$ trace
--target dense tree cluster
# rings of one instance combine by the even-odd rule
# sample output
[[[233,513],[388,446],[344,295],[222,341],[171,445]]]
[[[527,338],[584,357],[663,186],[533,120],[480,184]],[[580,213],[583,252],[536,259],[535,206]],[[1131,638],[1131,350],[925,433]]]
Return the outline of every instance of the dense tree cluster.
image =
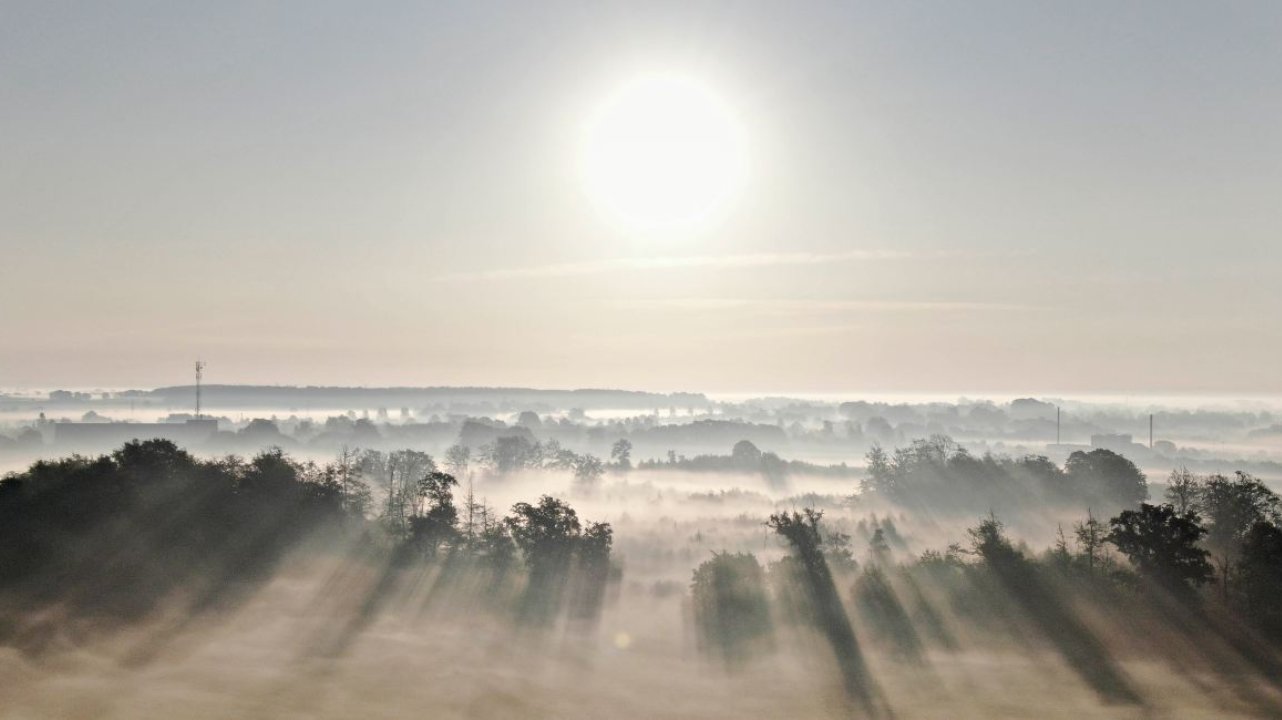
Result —
[[[1182,468],[1171,472],[1165,498],[1176,510],[1203,522],[1204,546],[1216,566],[1216,575],[1223,599],[1249,609],[1252,615],[1263,618],[1271,614],[1274,619],[1263,622],[1276,634],[1282,627],[1278,622],[1282,615],[1280,610],[1266,611],[1269,588],[1282,585],[1282,557],[1272,539],[1282,523],[1282,499],[1259,479],[1245,472],[1237,472],[1231,477],[1220,474],[1200,476]],[[1279,607],[1274,595],[1273,607]]]
[[[571,472],[581,485],[589,488],[595,485],[606,472],[607,466],[600,458],[590,454],[581,454],[562,447],[560,443],[553,439],[540,442],[521,435],[503,435],[480,447],[477,454],[478,461],[491,472],[501,475],[523,470],[550,470]],[[616,467],[626,469],[631,465],[620,461],[630,458],[630,447],[625,450],[616,444]]]
[[[612,528],[606,523],[582,523],[567,503],[546,495],[536,504],[518,503],[505,519],[468,492],[460,508],[454,500],[460,483],[430,456],[413,451],[343,451],[333,463],[296,462],[277,448],[251,458],[198,459],[165,440],[131,442],[109,455],[35,462],[29,469],[0,479],[0,639],[35,647],[62,631],[62,617],[138,619],[167,603],[189,613],[215,609],[233,601],[270,576],[292,551],[315,547],[386,555],[388,568],[406,569],[423,562],[438,563],[447,576],[478,570],[518,590],[520,606],[541,608],[535,619],[554,620],[563,609],[572,618],[595,618],[616,570],[611,564]],[[446,458],[452,468],[467,460],[460,453]]]
[[[772,627],[764,570],[755,556],[745,553],[714,553],[713,557],[699,565],[694,571],[691,586],[694,620],[699,631],[698,638],[701,649],[716,656],[730,667],[738,667],[752,654],[757,644],[768,643]]]
[[[1030,456],[1016,459],[988,454],[976,458],[949,437],[937,435],[888,452],[876,446],[867,455],[868,475],[862,484],[862,491],[876,494],[907,507],[922,509],[944,509],[973,512],[993,509],[1012,511],[1049,504],[1115,510],[1132,506],[1148,498],[1146,477],[1130,460],[1109,450],[1075,451],[1061,468],[1043,456]]]
[[[265,452],[248,461],[233,457],[202,462],[167,441],[131,442],[110,455],[37,462],[24,472],[0,480],[0,616],[48,605],[66,613],[134,618],[147,614],[164,599],[181,596],[192,609],[211,607],[235,597],[261,579],[291,548],[324,530],[341,537],[362,521],[368,502],[368,487],[354,475],[337,466],[295,462],[279,451]],[[0,621],[0,637],[8,633],[41,633]]]
[[[990,513],[968,531],[968,542],[925,553],[913,560],[898,556],[874,533],[862,566],[833,567],[821,513],[809,509],[772,515],[767,523],[785,542],[790,554],[763,570],[754,555],[721,553],[699,566],[693,575],[692,598],[701,647],[734,670],[771,646],[782,627],[818,633],[832,650],[851,696],[875,714],[879,690],[862,657],[872,646],[899,662],[919,665],[930,651],[951,652],[964,634],[968,643],[1046,642],[1082,680],[1110,703],[1142,704],[1141,696],[1115,656],[1118,641],[1142,648],[1156,641],[1216,647],[1249,659],[1266,679],[1279,669],[1271,650],[1261,651],[1251,634],[1282,643],[1282,616],[1276,600],[1282,589],[1282,528],[1271,522],[1255,521],[1243,534],[1227,604],[1206,589],[1217,573],[1204,546],[1210,533],[1196,511],[1143,503],[1102,522],[1091,515],[1074,525],[1071,542],[1062,531],[1054,548],[1039,557],[1010,539],[999,517]],[[843,601],[836,588],[848,583],[848,600]]]

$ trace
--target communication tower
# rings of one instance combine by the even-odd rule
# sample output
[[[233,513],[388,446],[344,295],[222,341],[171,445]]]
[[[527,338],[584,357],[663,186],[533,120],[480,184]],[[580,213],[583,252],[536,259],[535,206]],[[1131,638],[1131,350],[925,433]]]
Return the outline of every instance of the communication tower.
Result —
[[[196,393],[195,412],[196,419],[201,419],[201,384],[203,373],[206,363],[198,359],[195,364]]]

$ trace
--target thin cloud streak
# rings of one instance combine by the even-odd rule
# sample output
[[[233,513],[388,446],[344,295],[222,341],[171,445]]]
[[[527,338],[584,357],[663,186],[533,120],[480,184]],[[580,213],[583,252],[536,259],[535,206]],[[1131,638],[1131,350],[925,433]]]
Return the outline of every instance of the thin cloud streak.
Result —
[[[969,301],[895,300],[826,300],[707,298],[670,298],[632,303],[637,308],[691,310],[696,311],[725,311],[744,310],[760,313],[795,314],[833,312],[884,311],[1018,311],[1034,309],[1033,305]]]
[[[922,254],[899,251],[884,251],[855,250],[838,253],[768,253],[735,255],[616,258],[581,262],[447,274],[432,278],[438,282],[561,277],[591,275],[622,271],[637,271],[697,268],[731,269],[741,268],[814,265],[841,262],[867,260],[890,260],[928,257],[932,258],[947,257],[945,253]]]

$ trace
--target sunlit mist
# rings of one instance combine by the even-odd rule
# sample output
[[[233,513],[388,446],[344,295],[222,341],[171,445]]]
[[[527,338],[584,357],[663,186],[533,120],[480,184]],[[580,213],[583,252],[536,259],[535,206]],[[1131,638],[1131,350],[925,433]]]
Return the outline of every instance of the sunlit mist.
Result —
[[[1282,9],[1279,0],[1076,2],[583,2],[496,0],[481,2],[93,2],[0,0],[0,720],[412,720],[1276,720],[1282,717]]]

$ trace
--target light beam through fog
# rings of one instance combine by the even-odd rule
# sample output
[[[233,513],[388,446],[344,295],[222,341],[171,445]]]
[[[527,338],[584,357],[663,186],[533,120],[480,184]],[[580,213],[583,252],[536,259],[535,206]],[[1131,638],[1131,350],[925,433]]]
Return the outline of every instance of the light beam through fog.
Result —
[[[1275,3],[829,3],[77,3],[48,0],[0,9],[0,695],[0,718],[636,718],[1119,719],[1282,718],[1282,333],[1278,332],[1282,164],[1282,5]]]
[[[935,717],[942,706],[957,718],[1044,712],[1049,698],[1064,716],[1267,717],[1282,710],[1270,594],[1279,586],[1277,456],[1240,457],[1237,476],[1205,471],[1221,443],[1199,449],[1196,437],[1272,433],[1272,411],[1156,411],[1153,450],[1116,431],[1082,442],[1081,433],[1104,426],[1118,431],[1148,422],[1149,413],[1076,401],[1053,444],[1055,405],[1040,401],[897,404],[792,400],[711,401],[703,396],[608,392],[245,388],[212,385],[202,393],[217,434],[186,442],[196,456],[166,440],[131,441],[95,457],[129,427],[187,432],[187,424],[107,423],[37,426],[53,435],[41,455],[88,454],[34,463],[0,483],[0,664],[9,678],[0,699],[19,716],[135,717],[163,710],[191,717],[246,716],[437,713],[446,717],[561,716],[590,709],[620,717],[864,716]],[[231,420],[227,409],[286,397],[359,407],[369,401],[431,406],[402,414],[324,411],[324,419]],[[114,404],[195,396],[190,387],[142,393],[7,399],[106,416]],[[897,440],[940,421],[966,439]],[[1145,545],[1160,526],[1164,546]],[[544,412],[501,410],[542,405]]]

